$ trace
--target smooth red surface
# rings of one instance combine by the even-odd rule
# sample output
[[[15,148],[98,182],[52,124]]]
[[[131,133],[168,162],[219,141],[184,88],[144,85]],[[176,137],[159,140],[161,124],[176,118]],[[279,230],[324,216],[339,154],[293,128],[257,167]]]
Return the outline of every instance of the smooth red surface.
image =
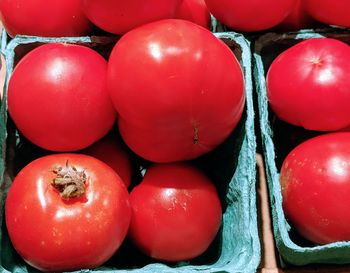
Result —
[[[221,208],[220,201],[214,186],[208,178],[198,170],[188,165],[179,163],[175,164],[154,165],[148,169],[142,182],[134,188],[130,195],[130,200],[133,212],[129,234],[134,243],[144,252],[148,255],[159,260],[170,261],[179,261],[191,259],[203,253],[208,247],[216,235],[219,229],[221,221]]]
[[[326,24],[342,26],[346,27],[350,27],[350,18],[349,14],[350,6],[350,1],[346,0],[338,0],[334,1],[330,0],[304,0],[306,9],[309,13],[314,19]]]
[[[350,49],[348,45],[338,40],[327,38],[317,38],[303,41],[281,53],[273,62],[270,67],[267,76],[267,94],[270,106],[279,118],[294,125],[303,127],[310,130],[328,131],[342,129],[350,124],[350,110],[349,106],[350,96],[350,83],[348,79],[350,78]]]
[[[176,19],[182,19],[190,21],[202,26],[208,29],[210,29],[211,25],[211,17],[208,9],[206,5],[205,0],[183,0],[178,8],[177,8],[175,16]]]
[[[6,200],[5,208],[6,224],[12,244],[25,261],[42,271],[62,271],[79,270],[83,268],[93,268],[102,264],[118,249],[126,235],[131,217],[131,208],[129,202],[129,196],[125,187],[119,176],[107,165],[91,157],[77,154],[57,154],[38,159],[26,166],[16,177],[11,187]],[[57,191],[51,184],[55,176],[53,169],[58,166],[65,166],[67,161],[71,165],[76,167],[79,171],[84,170],[87,176],[86,193],[80,197],[73,198],[69,200],[62,199]]]
[[[102,161],[112,168],[122,179],[127,189],[130,185],[132,177],[132,165],[130,153],[127,150],[122,144],[120,139],[116,137],[117,138],[105,138],[97,142],[90,146],[82,152],[85,154],[92,156]]]
[[[285,19],[292,10],[296,0],[238,0],[205,0],[209,10],[220,22],[237,31],[251,32],[269,29],[277,25]]]
[[[176,10],[181,1],[182,0],[146,0],[148,1],[140,0],[81,0],[83,10],[89,19],[97,26],[106,31],[117,34],[123,34],[138,26],[158,20],[173,18]]]
[[[81,8],[80,0],[0,0],[0,19],[10,36],[15,36],[16,34],[53,37],[70,36],[80,36],[87,35],[90,31],[92,25],[84,14]]]
[[[96,52],[86,46],[53,43],[41,46],[28,53],[16,66],[10,79],[8,95],[8,104],[9,112],[19,130],[33,143],[48,150],[57,151],[73,151],[85,148],[104,136],[114,124],[116,114],[106,88],[107,62]]]
[[[108,87],[115,106],[119,114],[118,122],[121,135],[128,146],[135,152],[146,159],[157,162],[170,162],[191,159],[199,156],[213,149],[225,140],[238,123],[242,114],[245,100],[243,76],[239,63],[230,49],[207,30],[193,23],[182,20],[163,20],[143,26],[128,33],[121,38],[111,53],[108,70]]]
[[[350,241],[350,216],[349,212],[350,206],[350,133],[332,133],[308,140],[295,148],[287,157],[284,161],[281,171],[281,180],[283,199],[283,207],[287,217],[295,228],[306,238],[318,244],[324,244],[339,241]]]
[[[291,13],[284,19],[282,23],[278,25],[278,29],[280,29],[286,31],[294,31],[296,30],[312,28],[316,26],[316,23],[306,10],[305,5],[306,0],[297,0]]]

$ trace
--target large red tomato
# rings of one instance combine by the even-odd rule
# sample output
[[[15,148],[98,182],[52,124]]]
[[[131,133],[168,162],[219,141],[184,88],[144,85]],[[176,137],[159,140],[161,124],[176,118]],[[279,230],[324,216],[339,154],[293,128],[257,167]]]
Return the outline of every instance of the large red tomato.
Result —
[[[176,19],[182,19],[191,21],[208,29],[210,29],[211,25],[211,16],[204,0],[183,0],[178,8],[177,8],[175,16]]]
[[[9,112],[19,130],[33,143],[43,148],[54,151],[70,151],[82,149],[90,145],[105,135],[114,124],[116,114],[106,88],[107,62],[97,53],[91,49],[84,46],[52,43],[41,46],[28,53],[16,66],[10,79],[8,95],[8,104]]]
[[[316,26],[316,23],[308,13],[305,8],[305,0],[297,0],[293,9],[291,13],[283,20],[281,24],[278,25],[278,29],[280,29],[286,31],[291,31],[309,28]]]
[[[140,0],[81,0],[83,9],[90,20],[100,28],[106,31],[117,34],[123,34],[132,29],[143,24],[163,19],[173,18],[176,10],[182,0],[146,0],[148,1]]]
[[[97,267],[111,257],[120,246],[127,233],[131,217],[131,210],[128,193],[121,179],[112,169],[102,162],[92,157],[78,154],[58,154],[40,158],[27,165],[16,177],[9,191],[5,205],[6,224],[13,246],[26,262],[42,271],[66,271]]]
[[[122,144],[120,138],[116,137],[114,138],[105,138],[95,143],[81,152],[83,153],[92,156],[100,160],[105,163],[113,169],[122,179],[124,183],[127,188],[130,186],[132,177],[132,166],[131,157],[126,148]]]
[[[350,167],[350,133],[332,133],[313,138],[301,144],[294,149],[290,153],[284,161],[281,171],[280,177],[282,189],[283,201],[283,206],[286,216],[297,230],[308,239],[316,243],[323,244],[339,241],[349,241],[350,239]]]
[[[346,27],[350,27],[350,18],[349,14],[350,6],[350,1],[346,0],[338,0],[334,1],[330,0],[303,0],[305,3],[305,8],[313,18],[325,24],[342,26]]]
[[[14,36],[18,34],[53,37],[68,36],[80,36],[88,34],[92,25],[84,14],[81,8],[80,0],[5,0],[0,0],[0,19],[10,36]]]
[[[350,49],[348,45],[338,40],[327,38],[318,38],[303,41],[281,53],[273,62],[270,67],[267,76],[267,94],[270,106],[279,118],[294,125],[303,127],[310,130],[327,131],[340,129],[350,124],[350,83],[348,79],[350,78]]]
[[[218,195],[214,186],[208,178],[198,170],[191,166],[183,163],[174,164],[154,165],[148,169],[142,182],[138,186],[134,188],[130,195],[130,201],[133,213],[130,227],[129,234],[134,243],[144,252],[148,255],[159,260],[170,261],[179,261],[191,259],[203,253],[208,247],[215,237],[219,229],[221,221],[221,205]]]
[[[220,0],[222,1],[214,0],[205,0],[209,10],[219,21],[231,28],[238,31],[249,32],[264,30],[274,27],[285,19],[292,10],[295,4],[296,0]]]
[[[243,111],[245,98],[243,84],[243,75],[239,63],[230,49],[209,31],[195,24],[188,21],[172,19],[160,21],[146,25],[129,32],[120,39],[111,53],[108,70],[108,80],[110,95],[119,114],[119,126],[120,132],[127,145],[139,155],[149,160],[157,162],[167,162],[191,159],[201,155],[213,149],[225,140],[238,123]]]

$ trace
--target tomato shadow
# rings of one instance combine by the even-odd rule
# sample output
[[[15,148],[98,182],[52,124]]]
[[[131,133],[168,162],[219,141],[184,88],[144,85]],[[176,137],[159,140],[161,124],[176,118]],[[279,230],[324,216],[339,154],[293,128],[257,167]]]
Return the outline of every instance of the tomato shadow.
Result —
[[[280,170],[284,160],[291,151],[300,144],[307,140],[320,135],[327,133],[328,132],[314,131],[305,129],[302,127],[295,126],[281,120],[271,113],[272,118],[271,120],[271,124],[273,131],[273,140],[276,152],[276,156],[275,160],[277,169]]]

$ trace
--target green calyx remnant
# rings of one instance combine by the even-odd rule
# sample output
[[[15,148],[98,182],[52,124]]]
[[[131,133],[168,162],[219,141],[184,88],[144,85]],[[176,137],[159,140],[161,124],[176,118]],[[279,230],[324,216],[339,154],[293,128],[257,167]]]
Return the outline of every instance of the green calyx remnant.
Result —
[[[68,159],[64,167],[61,166],[55,167],[53,171],[56,175],[51,184],[59,191],[62,198],[64,199],[68,199],[81,196],[85,193],[85,183],[87,179],[86,175],[85,170],[79,171],[73,166],[68,164]]]

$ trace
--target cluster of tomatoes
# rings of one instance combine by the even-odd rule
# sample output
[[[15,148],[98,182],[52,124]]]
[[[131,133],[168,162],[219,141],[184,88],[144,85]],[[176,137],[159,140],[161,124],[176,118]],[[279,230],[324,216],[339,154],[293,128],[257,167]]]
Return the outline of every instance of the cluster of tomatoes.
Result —
[[[22,169],[15,178],[7,196],[5,210],[7,230],[14,247],[27,263],[43,271],[70,270],[96,267],[107,261],[119,248],[127,235],[141,251],[155,259],[172,262],[188,260],[202,254],[212,242],[220,228],[222,211],[219,196],[213,183],[205,174],[187,162],[213,150],[233,132],[241,118],[245,106],[244,77],[238,61],[230,49],[210,32],[210,13],[230,29],[241,32],[254,32],[272,29],[292,30],[326,24],[349,27],[348,1],[316,0],[270,0],[266,1],[230,0],[150,0],[146,1],[78,0],[45,1],[41,0],[0,0],[0,18],[11,38],[19,34],[47,37],[83,36],[102,32],[120,36],[107,60],[96,51],[84,45],[51,43],[39,46],[24,56],[13,70],[8,89],[8,107],[10,115],[21,134],[35,145],[55,153],[35,160]],[[347,44],[331,39],[313,39],[299,44],[280,55],[271,66],[267,78],[269,103],[280,119],[313,130],[329,131],[343,129],[349,125],[348,63],[350,52]],[[338,133],[311,140],[294,150],[286,160],[280,174],[286,214],[304,236],[320,244],[336,240],[349,240],[348,221],[344,220],[348,200],[333,209],[323,205],[337,200],[348,191],[350,144],[348,133]],[[121,141],[136,154],[152,163],[140,183],[128,192],[132,175],[130,158]],[[104,139],[116,123],[122,140],[115,137]]]
[[[283,207],[286,217],[297,231],[301,235],[311,244],[324,244],[350,240],[350,219],[347,212],[350,207],[348,195],[350,191],[350,135],[349,131],[350,119],[350,86],[348,80],[350,76],[350,48],[348,43],[334,38],[322,38],[306,39],[302,41],[295,40],[292,46],[280,53],[272,62],[267,71],[266,80],[267,96],[270,108],[280,120],[293,126],[282,125],[286,128],[296,127],[288,131],[293,135],[289,139],[294,138],[292,148],[284,160],[281,168],[280,179],[283,201]],[[342,16],[342,12],[337,13],[329,6],[329,13],[322,14],[322,8],[328,5],[329,1],[318,1],[319,10],[313,9],[313,15],[322,17],[324,23],[349,27],[350,25]],[[345,8],[346,2],[339,1],[339,7]],[[317,1],[305,1],[306,6]]]
[[[9,114],[21,134],[33,144],[52,153],[31,162],[18,173],[9,190],[5,205],[6,226],[14,248],[27,263],[41,271],[66,271],[98,267],[107,261],[121,246],[127,236],[145,254],[160,261],[173,262],[190,260],[205,252],[214,239],[221,225],[222,211],[220,198],[213,182],[200,170],[188,162],[211,151],[223,142],[234,130],[241,118],[245,103],[243,72],[237,59],[229,47],[206,28],[185,20],[163,19],[181,15],[180,1],[156,1],[143,3],[104,1],[69,1],[51,1],[48,5],[56,12],[44,18],[35,14],[34,19],[42,21],[26,29],[22,23],[38,1],[0,1],[0,8],[4,25],[10,35],[27,34],[42,36],[62,36],[81,35],[87,33],[90,24],[87,18],[106,31],[121,35],[106,60],[99,52],[83,44],[47,43],[28,52],[15,66],[9,82],[7,100]],[[132,175],[130,151],[151,163],[139,183],[128,190]],[[209,27],[209,11],[197,13],[205,27]],[[206,7],[202,1],[184,1],[184,7]],[[115,123],[121,137],[106,135],[113,130]],[[116,8],[121,17],[116,16]]]

